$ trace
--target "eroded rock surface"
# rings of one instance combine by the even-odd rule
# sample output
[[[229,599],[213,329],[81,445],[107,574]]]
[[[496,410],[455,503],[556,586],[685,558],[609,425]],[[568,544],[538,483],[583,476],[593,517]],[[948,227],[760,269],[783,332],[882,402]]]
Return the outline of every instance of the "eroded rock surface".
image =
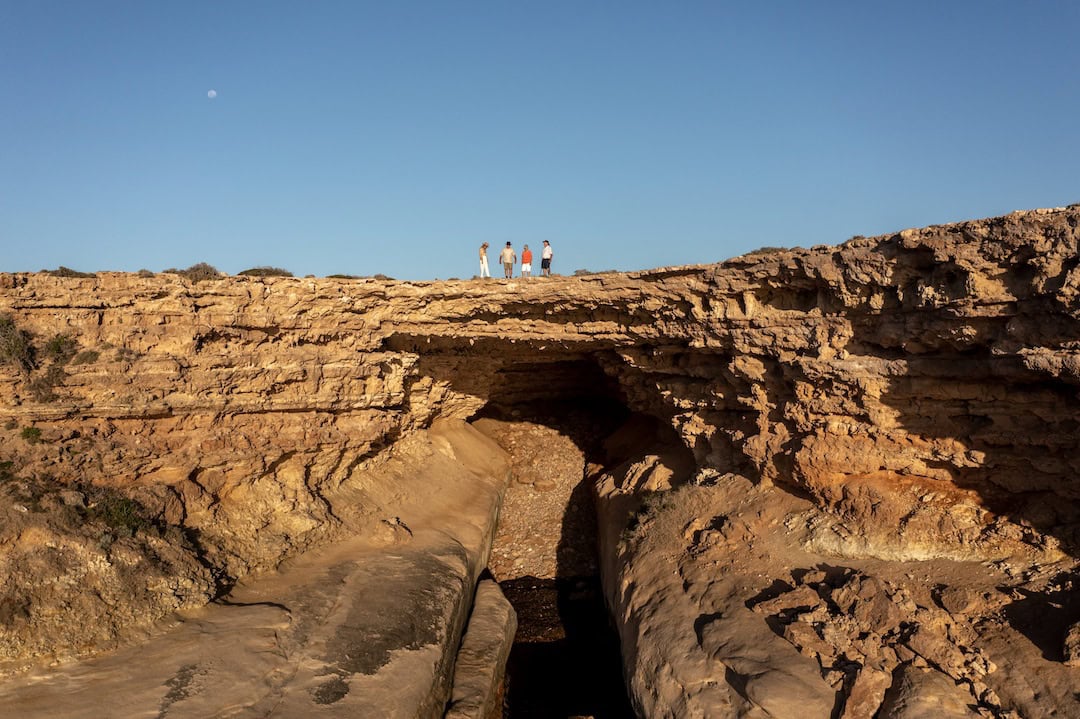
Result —
[[[394,503],[394,532],[350,538],[291,560],[276,573],[268,573],[234,589],[226,600],[207,607],[179,612],[146,641],[78,663],[39,668],[0,684],[0,703],[5,716],[103,719],[154,716],[164,719],[204,719],[208,717],[396,717],[412,719],[441,717],[450,701],[457,652],[478,576],[487,562],[499,500],[505,486],[506,462],[498,447],[463,423],[447,422],[404,439],[365,475],[370,487],[389,486],[405,497]],[[474,691],[462,700],[482,701],[474,676]],[[504,599],[491,613],[506,611]]]
[[[509,410],[552,397],[615,402],[674,431],[680,451],[624,452],[593,473],[601,495],[607,593],[621,629],[633,699],[644,715],[676,715],[696,702],[732,716],[784,716],[792,705],[857,717],[874,709],[910,716],[915,685],[953,685],[977,712],[1005,717],[1076,713],[1075,647],[1077,554],[1080,536],[1077,392],[1080,381],[1080,208],[1073,206],[852,240],[840,246],[752,254],[717,265],[569,278],[428,283],[292,278],[229,278],[194,284],[174,275],[147,277],[110,273],[83,280],[32,274],[0,274],[0,311],[37,351],[27,355],[9,342],[0,374],[3,501],[0,511],[0,654],[16,668],[38,658],[88,653],[179,608],[199,606],[242,577],[347,535],[400,531],[376,511],[363,477],[385,449],[439,418],[467,419],[485,407]],[[672,615],[644,641],[644,625]]]
[[[505,668],[517,626],[516,614],[495,581],[483,579],[477,587],[474,605],[456,662],[452,696],[446,712],[446,719],[485,719],[502,716],[501,699]]]

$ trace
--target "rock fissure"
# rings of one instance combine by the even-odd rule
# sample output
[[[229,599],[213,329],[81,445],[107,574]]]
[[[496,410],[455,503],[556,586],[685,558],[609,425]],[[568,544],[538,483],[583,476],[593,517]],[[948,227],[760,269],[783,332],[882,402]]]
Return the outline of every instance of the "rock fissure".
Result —
[[[523,400],[519,393],[495,396],[472,424],[499,443],[510,454],[512,480],[505,496],[489,567],[517,614],[517,633],[509,658],[504,714],[509,717],[578,716],[633,717],[622,683],[617,639],[611,633],[600,590],[595,511],[591,491],[602,438],[626,416],[628,410],[613,398],[578,401],[566,399]]]
[[[843,716],[913,716],[927,686],[958,712],[1003,716],[1074,711],[1076,699],[1067,691],[1080,651],[1072,602],[1051,629],[1038,627],[1022,602],[1055,595],[1051,580],[1074,573],[1080,545],[1076,398],[1080,388],[1079,208],[1075,206],[852,240],[839,247],[761,252],[713,266],[525,281],[419,283],[281,278],[228,278],[193,284],[180,277],[0,275],[0,311],[41,350],[54,337],[69,337],[85,355],[50,374],[49,364],[0,364],[0,462],[10,462],[0,485],[0,568],[9,579],[0,599],[0,655],[16,668],[39,659],[93,653],[176,609],[200,606],[215,594],[214,575],[241,578],[347,536],[398,531],[383,522],[392,493],[369,480],[397,448],[439,420],[504,420],[544,400],[614,405],[669,427],[689,454],[689,469],[674,469],[665,449],[614,465],[586,463],[580,474],[596,485],[603,591],[622,641],[633,708],[640,714],[783,715],[793,707]],[[770,630],[791,613],[760,615],[744,602],[775,582],[831,595],[843,588],[798,582],[792,573],[821,565],[840,566],[924,607],[923,578],[948,589],[952,609],[924,617],[897,600],[906,622],[964,634],[961,643],[916,647],[883,634],[877,651],[900,661],[867,667],[868,645],[787,624],[791,638]],[[108,487],[161,521],[145,526],[89,516],[78,486]],[[827,605],[829,633],[860,624],[853,607]],[[951,651],[977,652],[997,667],[975,677]],[[863,666],[821,678],[820,658]],[[1008,676],[1022,676],[1038,690],[1020,689]],[[98,627],[75,619],[102,616]],[[718,616],[694,630],[697,617]]]

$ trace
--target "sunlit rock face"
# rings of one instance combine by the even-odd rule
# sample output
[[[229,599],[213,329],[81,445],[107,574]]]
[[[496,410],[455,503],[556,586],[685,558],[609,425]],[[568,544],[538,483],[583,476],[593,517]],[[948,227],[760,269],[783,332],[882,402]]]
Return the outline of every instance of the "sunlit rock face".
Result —
[[[0,462],[4,460],[0,536],[0,655],[8,660],[92,651],[176,608],[204,603],[240,577],[347,534],[388,531],[365,485],[365,473],[398,440],[440,418],[467,419],[486,406],[509,410],[543,400],[615,401],[672,428],[691,458],[692,468],[647,488],[659,492],[689,481],[707,495],[715,478],[732,474],[816,513],[776,518],[818,554],[892,561],[1071,562],[1078,548],[1080,333],[1077,206],[851,240],[840,246],[752,253],[720,264],[570,277],[432,282],[236,277],[192,283],[180,276],[103,273],[82,280],[38,274],[0,274],[0,313],[34,352],[10,342],[0,352]]]

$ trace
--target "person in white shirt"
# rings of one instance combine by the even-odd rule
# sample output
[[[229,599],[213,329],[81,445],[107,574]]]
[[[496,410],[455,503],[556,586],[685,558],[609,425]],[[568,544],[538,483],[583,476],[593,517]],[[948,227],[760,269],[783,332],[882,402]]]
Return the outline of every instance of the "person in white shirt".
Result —
[[[550,276],[551,263],[553,256],[553,251],[548,240],[543,240],[543,248],[541,258],[541,264],[542,276]]]
[[[503,265],[504,269],[504,276],[508,279],[512,278],[513,272],[513,267],[517,260],[516,254],[513,249],[509,240],[500,254],[500,261]]]

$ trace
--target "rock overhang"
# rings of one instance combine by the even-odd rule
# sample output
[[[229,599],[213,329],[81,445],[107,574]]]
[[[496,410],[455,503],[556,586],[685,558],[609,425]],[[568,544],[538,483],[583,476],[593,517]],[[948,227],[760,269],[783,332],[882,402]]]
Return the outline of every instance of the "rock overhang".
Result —
[[[608,399],[672,425],[701,467],[743,474],[802,493],[871,534],[920,507],[903,525],[908,540],[979,546],[988,524],[1001,516],[1073,551],[1078,541],[1076,395],[1080,385],[1077,248],[1079,208],[1071,207],[852,240],[843,246],[757,253],[715,265],[549,279],[407,282],[297,278],[230,278],[194,283],[173,275],[146,277],[112,272],[81,280],[22,273],[0,275],[0,315],[8,315],[40,345],[65,334],[98,359],[62,365],[50,401],[38,401],[28,387],[52,366],[44,354],[29,376],[10,364],[0,368],[0,416],[10,424],[4,443],[24,473],[108,485],[138,496],[150,510],[199,532],[218,564],[234,575],[269,565],[330,537],[340,503],[326,497],[390,445],[441,417],[468,418],[490,403],[511,407],[549,397]],[[1003,535],[994,552],[1011,551],[1035,540],[1024,531]],[[48,441],[30,445],[17,435],[32,424]],[[265,524],[260,532],[243,529],[255,519]]]

